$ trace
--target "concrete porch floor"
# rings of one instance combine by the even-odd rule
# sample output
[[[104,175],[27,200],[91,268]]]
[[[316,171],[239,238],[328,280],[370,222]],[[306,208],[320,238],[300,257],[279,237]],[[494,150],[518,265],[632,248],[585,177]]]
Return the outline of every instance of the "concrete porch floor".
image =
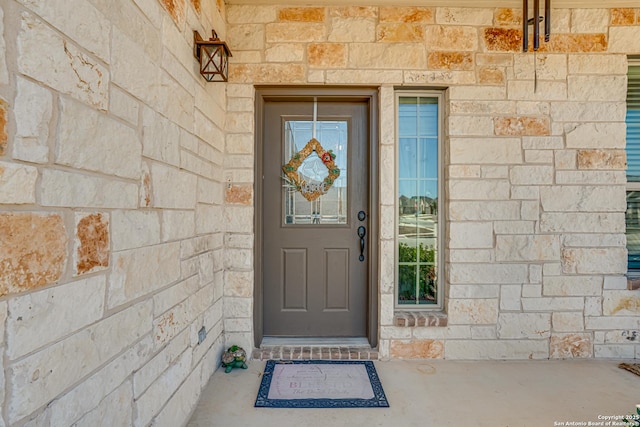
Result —
[[[600,417],[632,414],[640,401],[640,377],[618,367],[619,361],[584,360],[576,361],[376,361],[375,364],[391,408],[333,409],[278,409],[253,407],[265,362],[253,360],[247,370],[235,370],[227,375],[219,368],[205,388],[188,427],[233,426],[324,426],[399,426],[444,427],[448,426],[497,427],[539,427],[569,425],[597,425],[588,422],[607,422]],[[621,425],[614,422],[610,426]]]

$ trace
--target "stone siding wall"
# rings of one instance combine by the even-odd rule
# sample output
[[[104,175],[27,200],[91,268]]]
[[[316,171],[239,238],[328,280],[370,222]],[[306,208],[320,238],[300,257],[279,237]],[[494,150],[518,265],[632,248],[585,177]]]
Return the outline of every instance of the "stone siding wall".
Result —
[[[311,85],[380,85],[380,236],[380,355],[386,358],[527,359],[605,357],[640,358],[640,294],[627,288],[625,236],[625,107],[627,54],[640,54],[640,9],[558,9],[552,11],[552,36],[537,53],[521,53],[521,10],[400,7],[303,7],[230,5],[227,10],[228,42],[233,51],[228,98],[227,145],[234,155],[225,157],[226,172],[244,187],[253,181],[254,84]],[[398,87],[425,87],[446,89],[445,171],[446,275],[440,283],[444,287],[446,322],[439,316],[435,326],[397,326],[417,316],[394,312],[395,242],[395,136],[394,90]],[[227,257],[225,294],[233,304],[225,305],[225,323],[251,343],[253,287],[252,260],[253,207],[247,198],[245,205],[226,211],[227,237],[234,247]],[[537,89],[534,80],[534,64],[537,71]]]
[[[193,55],[193,29],[208,37],[212,28],[225,36],[224,6],[222,0],[6,0],[0,4],[0,298],[0,409],[0,425],[39,426],[43,425],[178,426],[186,422],[217,363],[224,344],[223,327],[223,172],[226,89],[224,84],[205,84]],[[199,343],[198,332],[204,326],[207,336]]]

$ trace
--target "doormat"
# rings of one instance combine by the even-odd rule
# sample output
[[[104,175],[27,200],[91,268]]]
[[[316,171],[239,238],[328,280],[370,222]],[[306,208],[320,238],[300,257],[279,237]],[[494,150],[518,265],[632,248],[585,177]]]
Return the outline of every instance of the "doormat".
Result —
[[[619,363],[619,368],[627,370],[636,374],[640,376],[640,364],[633,364],[621,363],[620,365]]]
[[[390,407],[372,361],[335,361],[317,360],[279,361],[269,360],[266,364],[262,380],[255,403],[255,407],[289,408],[347,408],[370,407]]]

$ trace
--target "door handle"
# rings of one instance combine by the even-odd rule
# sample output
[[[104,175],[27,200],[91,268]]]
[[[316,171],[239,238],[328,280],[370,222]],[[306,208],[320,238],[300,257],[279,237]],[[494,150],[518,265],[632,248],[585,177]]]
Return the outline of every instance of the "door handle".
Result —
[[[357,234],[360,239],[360,254],[359,259],[362,263],[365,259],[364,254],[365,242],[366,228],[363,226],[359,226],[357,230]]]

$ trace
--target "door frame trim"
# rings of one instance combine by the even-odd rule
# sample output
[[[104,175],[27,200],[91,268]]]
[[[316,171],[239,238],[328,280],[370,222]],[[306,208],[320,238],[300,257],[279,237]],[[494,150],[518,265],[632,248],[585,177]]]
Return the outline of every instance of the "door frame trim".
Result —
[[[312,102],[315,97],[337,101],[357,101],[366,102],[368,106],[369,134],[369,204],[368,208],[369,222],[367,254],[369,260],[368,271],[368,278],[366,336],[372,348],[377,347],[379,338],[379,279],[379,158],[378,105],[379,87],[305,86],[255,86],[255,127],[254,150],[255,155],[254,174],[254,227],[255,233],[254,256],[254,303],[253,310],[254,344],[256,348],[260,347],[263,337],[263,320],[262,249],[263,236],[262,221],[262,210],[263,196],[262,192],[263,156],[262,142],[263,138],[263,123],[265,102],[272,100],[308,100]]]

